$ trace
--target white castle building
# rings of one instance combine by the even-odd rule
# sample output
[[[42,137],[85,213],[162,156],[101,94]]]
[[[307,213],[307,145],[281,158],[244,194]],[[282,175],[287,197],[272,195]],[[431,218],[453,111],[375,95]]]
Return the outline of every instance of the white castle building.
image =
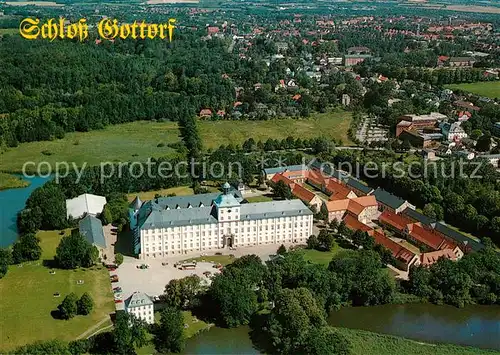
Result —
[[[238,191],[232,189],[226,182],[223,186],[224,192],[185,196],[160,198],[142,203],[137,196],[130,206],[130,225],[134,233],[135,252],[141,259],[165,257],[199,251],[208,251],[231,247],[240,247],[270,244],[295,243],[304,243],[312,233],[313,221],[313,213],[301,200],[288,200],[253,203],[242,203],[242,198]]]

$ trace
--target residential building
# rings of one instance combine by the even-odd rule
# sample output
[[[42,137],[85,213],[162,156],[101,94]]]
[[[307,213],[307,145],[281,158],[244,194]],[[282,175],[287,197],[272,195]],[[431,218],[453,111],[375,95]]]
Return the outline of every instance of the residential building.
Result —
[[[354,178],[350,177],[349,177],[346,182],[347,187],[353,191],[357,196],[364,196],[372,194],[374,191],[374,189],[366,185],[360,181]]]
[[[339,221],[343,219],[346,215],[350,215],[359,221],[364,224],[368,223],[377,218],[378,214],[378,207],[377,202],[374,196],[370,195],[350,199],[348,198],[340,200],[334,200],[326,201],[323,205],[328,214],[328,220],[331,221],[335,220]]]
[[[209,109],[202,109],[199,114],[199,117],[202,118],[210,118],[212,115],[212,111]]]
[[[358,64],[361,63],[367,59],[372,57],[373,56],[366,54],[362,54],[364,55],[345,55],[344,58],[344,65],[347,67],[353,66]]]
[[[320,198],[313,192],[309,190],[302,186],[299,182],[295,182],[285,176],[286,171],[282,173],[274,175],[271,181],[275,183],[282,181],[290,188],[291,192],[294,196],[298,198],[308,205],[315,208],[316,212],[321,208],[322,202]]]
[[[100,252],[100,256],[102,257],[104,256],[103,251],[106,247],[106,243],[103,229],[101,221],[97,218],[91,215],[86,215],[79,223],[79,233],[92,245],[97,247]]]
[[[495,137],[500,137],[500,122],[496,122],[493,126],[491,131],[492,135],[497,136]]]
[[[437,122],[447,119],[447,116],[436,112],[432,112],[431,114],[425,115],[418,115],[412,114],[399,117],[399,122],[396,127],[396,136],[398,137],[403,131],[407,130],[421,130],[425,128],[432,127],[436,126]]]
[[[473,66],[476,61],[476,59],[472,57],[451,57],[448,62],[450,67],[473,67]]]
[[[152,300],[149,296],[142,292],[134,292],[130,297],[125,300],[125,311],[129,313],[139,319],[144,321],[149,324],[154,324],[154,304]]]
[[[418,255],[408,249],[402,245],[394,241],[388,237],[384,233],[375,230],[372,234],[376,244],[382,245],[383,246],[390,251],[392,255],[395,260],[395,266],[404,271],[409,271],[411,266],[419,266],[421,262]]]
[[[85,215],[92,215],[94,216],[101,213],[103,210],[104,206],[107,202],[105,197],[91,194],[83,194],[71,199],[66,200],[66,204],[67,218],[71,217],[75,219],[81,218]]]
[[[448,259],[454,261],[458,260],[458,258],[456,254],[450,249],[446,249],[442,250],[439,250],[426,253],[422,253],[420,256],[420,265],[428,267],[435,263],[440,259],[443,258]]]
[[[276,174],[286,172],[298,172],[296,173],[301,175],[299,176],[304,176],[304,180],[302,181],[297,181],[300,182],[304,182],[305,180],[305,173],[308,169],[309,168],[305,165],[294,165],[290,166],[284,166],[280,167],[270,168],[263,169],[263,174],[265,179],[267,180],[271,180],[274,176]],[[287,177],[295,181],[292,177],[288,176]]]
[[[443,135],[445,139],[451,142],[458,142],[465,138],[469,137],[468,136],[464,129],[461,127],[460,122],[458,122],[450,123],[444,122],[440,124],[440,127]]]
[[[291,200],[250,203],[242,203],[231,190],[230,184],[225,183],[223,187],[224,193],[203,194],[188,196],[159,198],[142,204],[138,210],[131,204],[131,225],[135,226],[134,233],[135,253],[142,259],[173,256],[190,252],[220,249],[230,247],[240,247],[271,244],[294,243],[304,243],[312,233],[313,221],[313,212],[300,200]]]
[[[409,207],[414,209],[415,207],[408,202],[378,187],[373,193],[377,201],[379,208],[380,212],[389,211],[397,214]]]

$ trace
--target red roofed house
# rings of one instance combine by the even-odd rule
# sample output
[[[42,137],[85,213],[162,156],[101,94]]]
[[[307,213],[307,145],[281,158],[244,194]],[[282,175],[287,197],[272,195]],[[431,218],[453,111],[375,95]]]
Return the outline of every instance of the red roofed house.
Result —
[[[226,113],[225,112],[224,110],[218,110],[217,112],[217,116],[220,117],[224,117]]]
[[[350,215],[362,223],[367,223],[376,218],[378,211],[377,201],[373,195],[351,198],[348,198],[340,200],[331,200],[323,203],[323,208],[325,208],[328,213],[328,220],[331,221],[335,219],[339,221],[347,215]]]
[[[395,266],[405,271],[409,271],[411,266],[418,266],[421,262],[418,255],[399,244],[388,237],[384,234],[380,232],[375,230],[372,236],[375,241],[375,243],[383,246],[390,251],[392,255],[396,262]]]
[[[321,207],[322,201],[318,196],[298,183],[285,176],[286,171],[282,173],[275,174],[271,180],[272,182],[276,183],[282,181],[288,186],[289,186],[291,191],[294,196],[300,199],[307,204],[315,207],[318,211]],[[296,173],[295,171],[290,173]]]
[[[435,263],[441,258],[445,258],[450,260],[455,261],[459,259],[452,249],[442,249],[444,250],[439,250],[431,252],[421,254],[420,258],[420,262],[422,266],[429,266]]]
[[[207,28],[208,34],[215,34],[219,32],[219,28],[215,26],[210,26]]]
[[[408,225],[405,231],[407,238],[423,248],[433,251],[451,249],[459,259],[464,255],[463,251],[459,248],[457,244],[445,238],[439,234],[431,230],[422,227],[420,223],[413,223],[415,224]]]
[[[212,111],[209,109],[202,109],[199,114],[200,117],[203,118],[211,117],[212,115]]]

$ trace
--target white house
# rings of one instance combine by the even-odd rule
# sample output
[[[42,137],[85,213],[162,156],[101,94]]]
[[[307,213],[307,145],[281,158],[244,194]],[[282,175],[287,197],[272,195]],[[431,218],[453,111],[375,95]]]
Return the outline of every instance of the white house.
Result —
[[[133,315],[137,318],[142,320],[149,324],[154,324],[154,304],[152,300],[149,296],[144,293],[140,292],[134,292],[130,297],[125,300],[125,311]]]
[[[230,184],[223,185],[224,194],[205,194],[162,198],[142,203],[140,207],[131,204],[130,224],[134,231],[135,252],[142,259],[172,256],[190,252],[219,249],[230,247],[240,247],[270,244],[295,243],[304,243],[312,233],[313,221],[313,212],[300,200],[291,200],[250,203],[241,203],[230,190]]]
[[[91,194],[83,194],[75,198],[66,200],[67,219],[71,216],[76,219],[82,217],[86,214],[91,215],[96,215],[102,212],[104,206],[107,202],[105,197]]]
[[[451,142],[454,141],[459,141],[463,139],[468,137],[467,133],[464,130],[460,125],[460,122],[455,122],[450,124],[448,123],[443,123],[439,126],[441,126],[442,133],[445,138],[446,139]]]

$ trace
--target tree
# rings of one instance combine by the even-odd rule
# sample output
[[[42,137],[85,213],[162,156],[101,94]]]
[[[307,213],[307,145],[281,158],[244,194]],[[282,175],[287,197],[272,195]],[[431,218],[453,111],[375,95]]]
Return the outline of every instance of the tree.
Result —
[[[83,315],[87,315],[91,313],[94,306],[94,303],[92,298],[86,291],[77,302],[77,310],[78,314]]]
[[[0,279],[4,277],[6,274],[8,270],[8,266],[13,263],[12,252],[8,249],[4,248],[0,248]]]
[[[287,250],[285,246],[282,243],[281,246],[278,248],[277,253],[278,255],[282,255],[286,254]]]
[[[312,328],[308,335],[304,345],[303,344],[301,353],[312,355],[323,355],[327,354],[332,355],[347,355],[351,354],[351,345],[347,338],[337,332],[334,328],[327,326],[322,326],[324,327]]]
[[[330,222],[329,226],[331,230],[332,228],[332,231],[336,232],[338,228],[339,224],[338,220],[335,218]]]
[[[153,342],[156,350],[160,353],[168,353],[172,352],[177,353],[183,350],[185,341],[183,333],[184,325],[184,321],[182,313],[179,309],[168,306],[161,311],[160,323],[155,328],[153,333],[154,337]]]
[[[26,233],[28,234],[21,235],[18,241],[14,245],[12,251],[12,258],[14,263],[16,264],[28,261],[38,260],[41,256],[42,250],[39,244],[40,240],[35,234],[31,233]]]
[[[75,293],[70,293],[70,294],[66,296],[62,302],[58,307],[60,318],[63,319],[67,320],[74,317],[77,313],[78,307],[77,309],[77,304],[78,298]]]
[[[489,151],[491,147],[491,136],[490,132],[487,132],[484,134],[478,139],[475,147],[478,151],[485,152]]]
[[[367,232],[362,231],[360,230],[356,230],[351,237],[354,244],[355,245],[359,247],[362,247],[363,249],[370,250],[374,248],[375,244],[374,238],[370,237]]]
[[[109,352],[111,353],[123,355],[129,355],[134,347],[143,347],[147,342],[147,327],[145,323],[127,312],[123,311],[116,311],[116,318],[113,333],[113,349]]]
[[[320,244],[318,240],[318,237],[314,235],[311,235],[307,240],[307,248],[310,249],[318,249],[320,246]]]
[[[98,250],[87,241],[83,236],[76,232],[62,238],[56,250],[56,254],[55,259],[60,267],[66,269],[74,269],[78,267],[90,267],[96,263],[98,255]]]
[[[292,198],[292,194],[290,188],[284,181],[281,180],[276,183],[271,183],[271,187],[275,196],[281,199],[290,199]]]
[[[344,221],[342,219],[339,224],[337,230],[339,235],[340,234],[342,236],[348,236],[350,234],[350,230],[346,225]]]
[[[324,310],[318,305],[311,292],[306,288],[298,288],[294,289],[284,289],[279,293],[272,311],[269,318],[269,334],[272,338],[273,344],[277,353],[293,354],[299,352],[307,340],[308,334],[312,327],[318,327],[326,325]]]
[[[251,280],[252,276],[248,274],[248,269],[234,267],[225,269],[224,273],[216,276],[213,281],[209,293],[210,297],[218,311],[218,315],[221,322],[228,327],[234,327],[245,324],[248,324],[252,316],[258,308],[257,296],[254,290],[256,285]]]
[[[162,298],[169,306],[183,309],[192,306],[196,298],[197,294],[201,292],[202,288],[200,276],[196,275],[192,275],[181,279],[173,279],[165,286],[165,290]]]
[[[319,234],[318,237],[318,241],[320,246],[323,250],[330,251],[334,245],[335,241],[333,235],[326,230],[322,229]]]
[[[24,355],[28,354],[33,355],[45,355],[49,354],[54,355],[72,355],[68,348],[67,343],[59,340],[48,340],[50,341],[41,342],[41,341],[20,347],[15,350],[10,354],[17,355]]]
[[[124,259],[123,255],[120,253],[116,253],[115,256],[115,264],[119,266],[120,265],[123,263]]]

